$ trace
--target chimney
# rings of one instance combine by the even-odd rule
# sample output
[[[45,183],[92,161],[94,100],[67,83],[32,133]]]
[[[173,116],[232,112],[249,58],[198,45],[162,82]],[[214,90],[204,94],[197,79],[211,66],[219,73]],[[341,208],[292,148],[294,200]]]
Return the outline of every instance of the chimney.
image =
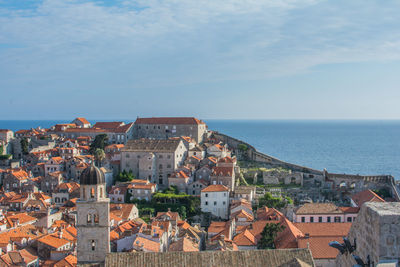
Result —
[[[58,236],[61,240],[63,238],[63,234],[62,231],[60,231],[58,232]]]

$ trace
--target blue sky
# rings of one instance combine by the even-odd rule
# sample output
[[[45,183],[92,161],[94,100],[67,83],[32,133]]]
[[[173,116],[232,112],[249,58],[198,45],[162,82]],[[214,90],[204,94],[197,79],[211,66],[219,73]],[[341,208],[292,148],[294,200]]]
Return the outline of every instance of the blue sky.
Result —
[[[139,116],[194,116],[202,118],[257,119],[400,119],[400,1],[356,0],[349,1],[289,0],[213,0],[191,1],[180,0],[116,1],[46,0],[0,0],[0,119],[68,119],[78,116],[107,119],[133,119]]]

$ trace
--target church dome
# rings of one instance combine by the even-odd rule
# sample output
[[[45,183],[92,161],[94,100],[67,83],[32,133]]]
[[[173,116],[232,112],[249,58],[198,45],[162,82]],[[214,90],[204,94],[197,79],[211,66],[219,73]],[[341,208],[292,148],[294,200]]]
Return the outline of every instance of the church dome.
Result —
[[[104,184],[105,182],[105,178],[103,173],[100,169],[93,165],[91,165],[83,171],[80,177],[80,184],[83,185],[89,185]]]

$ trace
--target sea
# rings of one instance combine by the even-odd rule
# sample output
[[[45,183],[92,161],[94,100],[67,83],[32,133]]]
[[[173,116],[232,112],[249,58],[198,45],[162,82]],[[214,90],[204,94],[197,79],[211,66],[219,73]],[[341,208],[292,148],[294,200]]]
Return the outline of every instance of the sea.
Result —
[[[252,145],[259,151],[288,162],[320,170],[326,169],[332,173],[341,173],[367,175],[392,174],[396,179],[400,179],[400,120],[385,120],[381,121],[373,120],[330,120],[326,121],[318,120],[206,120],[209,129],[221,132],[242,140]],[[38,120],[0,120],[0,129],[10,129],[14,131],[21,129],[26,129],[38,127],[48,128],[57,123],[66,123],[70,121]],[[89,120],[93,122],[101,120]]]

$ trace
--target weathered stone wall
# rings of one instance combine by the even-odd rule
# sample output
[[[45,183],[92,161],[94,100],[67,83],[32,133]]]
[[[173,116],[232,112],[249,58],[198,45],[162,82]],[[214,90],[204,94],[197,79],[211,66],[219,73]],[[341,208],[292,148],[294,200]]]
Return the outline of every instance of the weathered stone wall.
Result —
[[[368,254],[375,264],[385,260],[400,260],[400,203],[396,202],[392,203],[385,203],[367,202],[362,207],[358,215],[349,232],[348,237],[353,244],[353,239],[356,238],[357,249],[352,253],[358,256],[366,262]],[[337,266],[353,266],[355,262],[352,256],[348,253],[344,254],[339,254],[336,260]],[[337,241],[342,242],[342,240]]]

